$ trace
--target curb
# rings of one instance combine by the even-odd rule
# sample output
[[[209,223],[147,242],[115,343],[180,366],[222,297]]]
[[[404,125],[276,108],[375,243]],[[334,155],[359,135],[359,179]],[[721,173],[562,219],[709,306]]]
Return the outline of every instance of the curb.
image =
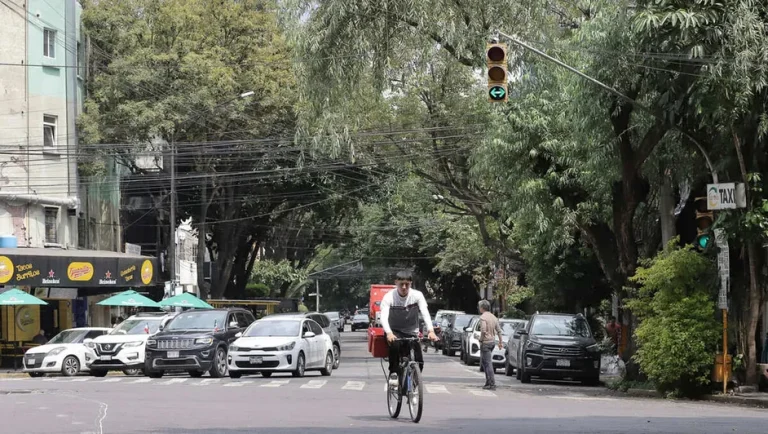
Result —
[[[739,396],[707,395],[698,399],[688,399],[689,402],[708,402],[724,404],[737,405],[759,408],[768,408],[768,399],[758,399]],[[666,399],[663,395],[658,392],[653,390],[635,389],[628,389],[626,392],[614,391],[614,395],[620,395],[643,398]],[[677,401],[685,401],[685,399],[674,399]]]

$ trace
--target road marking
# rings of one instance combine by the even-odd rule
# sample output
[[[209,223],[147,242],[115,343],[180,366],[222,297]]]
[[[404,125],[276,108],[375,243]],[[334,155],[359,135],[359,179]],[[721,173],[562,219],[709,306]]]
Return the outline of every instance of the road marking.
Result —
[[[470,393],[476,396],[489,397],[494,397],[497,395],[492,392],[487,390],[470,390]]]
[[[239,387],[244,386],[244,385],[253,383],[253,381],[247,380],[246,381],[242,381],[232,382],[225,384],[224,387]]]
[[[616,399],[612,398],[599,397],[579,396],[551,396],[548,398],[559,399],[564,399],[584,401],[613,401]]]
[[[273,388],[280,387],[289,383],[290,380],[274,380],[269,383],[261,385],[260,387],[271,387]]]
[[[69,380],[69,382],[84,382],[89,381],[93,378],[91,377],[84,377],[80,378],[74,378]]]
[[[204,386],[206,385],[219,383],[222,380],[218,379],[212,379],[208,378],[210,379],[202,379],[200,382],[192,384],[194,386]]]
[[[444,385],[426,385],[426,389],[428,393],[435,394],[450,394],[450,393]]]
[[[106,379],[100,382],[104,383],[113,383],[120,382],[124,379],[120,378],[110,378],[108,379]]]
[[[365,382],[357,381],[347,381],[345,385],[341,388],[344,390],[351,390],[362,391],[364,388],[366,384]],[[385,389],[386,391],[386,386]]]
[[[41,380],[44,382],[57,382],[61,380],[61,378],[45,378]]]
[[[152,381],[152,379],[150,378],[141,378],[143,379],[138,379],[134,381],[131,382],[131,384],[146,383],[148,383]]]
[[[310,380],[309,382],[299,387],[301,388],[314,389],[318,389],[324,386],[327,382],[326,380]]]
[[[160,383],[158,384],[161,385],[167,385],[178,384],[186,382],[189,379],[185,378],[174,378],[176,379],[171,379],[166,382]]]
[[[66,418],[69,417],[65,414],[57,414],[56,417],[59,418]]]

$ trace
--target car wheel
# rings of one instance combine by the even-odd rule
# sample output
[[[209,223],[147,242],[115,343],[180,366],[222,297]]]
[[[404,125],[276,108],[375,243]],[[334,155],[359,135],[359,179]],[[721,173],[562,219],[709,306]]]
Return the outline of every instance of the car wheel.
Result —
[[[76,356],[68,356],[63,360],[62,365],[61,372],[63,376],[74,376],[78,374],[80,370],[80,363]]]
[[[196,370],[191,370],[187,373],[193,378],[199,378],[203,376],[204,375],[204,371]]]
[[[340,348],[339,344],[334,344],[333,347],[333,354],[334,360],[333,365],[333,369],[338,369],[340,365]]]
[[[272,372],[261,372],[262,377],[266,378],[270,378],[272,376]]]
[[[520,372],[520,381],[525,384],[527,384],[531,382],[531,375],[527,373],[525,368],[524,366],[520,368],[518,368],[518,372]]]
[[[447,350],[447,355],[450,357],[454,357],[455,355],[455,350],[449,350],[451,349]]]
[[[323,369],[320,370],[322,376],[330,376],[334,368],[335,361],[334,354],[330,351],[329,351],[326,356],[325,364]]]
[[[508,376],[512,376],[514,371],[511,365],[510,365],[508,361],[505,364],[505,375]]]
[[[107,375],[108,371],[104,370],[95,370],[91,369],[89,373],[90,376],[99,377],[104,377]]]
[[[297,363],[296,368],[292,373],[293,377],[295,377],[300,378],[304,376],[305,372],[305,357],[303,353],[299,353],[297,360]]]
[[[218,347],[214,356],[214,360],[209,372],[212,378],[220,378],[226,376],[228,372],[227,357],[227,350],[223,347]]]
[[[234,372],[230,370],[228,374],[230,378],[234,379],[238,379],[241,378],[242,374],[239,372]]]
[[[38,378],[43,376],[45,374],[41,372],[29,372],[28,375],[33,378]]]
[[[130,369],[126,369],[122,371],[126,376],[137,376],[142,374],[142,369],[137,368],[134,368]]]
[[[164,371],[152,371],[147,374],[150,378],[158,379],[163,377],[164,373]]]

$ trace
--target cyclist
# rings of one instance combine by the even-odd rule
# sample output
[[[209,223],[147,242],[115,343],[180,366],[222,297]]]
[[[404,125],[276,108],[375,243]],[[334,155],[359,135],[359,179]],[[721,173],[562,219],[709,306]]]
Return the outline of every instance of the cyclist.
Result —
[[[408,346],[398,344],[397,338],[418,337],[420,325],[419,313],[428,327],[428,338],[433,341],[437,340],[433,327],[426,300],[422,293],[410,287],[412,279],[410,271],[400,271],[395,278],[396,289],[386,293],[381,302],[381,323],[389,343],[389,383],[391,387],[397,387],[400,359],[401,355],[410,350]],[[421,345],[413,345],[415,361],[419,363],[420,370],[423,370],[423,355]]]

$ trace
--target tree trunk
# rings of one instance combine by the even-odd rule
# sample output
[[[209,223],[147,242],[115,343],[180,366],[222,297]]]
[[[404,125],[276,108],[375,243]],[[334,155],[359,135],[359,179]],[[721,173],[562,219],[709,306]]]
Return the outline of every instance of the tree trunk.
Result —
[[[210,202],[208,198],[207,180],[206,177],[201,177],[201,204],[199,214],[197,253],[196,257],[197,267],[197,280],[201,298],[206,300],[209,296],[209,289],[206,283],[204,270],[205,262],[206,242],[207,228],[206,223]]]
[[[676,229],[674,212],[675,210],[674,191],[669,168],[664,173],[659,195],[659,209],[663,247],[676,236]]]
[[[749,241],[747,245],[749,274],[749,304],[746,321],[747,331],[746,383],[749,385],[757,385],[759,381],[759,376],[757,370],[757,361],[758,359],[756,341],[756,334],[761,311],[762,299],[761,289],[758,280],[757,264],[759,254],[755,241]]]

